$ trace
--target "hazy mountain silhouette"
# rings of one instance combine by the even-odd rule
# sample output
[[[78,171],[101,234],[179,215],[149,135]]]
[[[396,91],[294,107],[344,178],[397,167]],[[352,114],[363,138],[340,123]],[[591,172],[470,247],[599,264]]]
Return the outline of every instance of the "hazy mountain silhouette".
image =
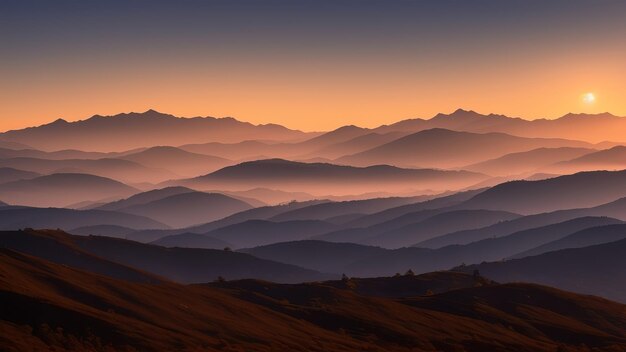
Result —
[[[322,158],[333,159],[367,150],[398,139],[409,133],[397,131],[383,134],[377,133],[368,133],[363,135],[359,135],[354,138],[324,146],[309,153],[301,156],[302,157],[318,157]],[[323,135],[317,138],[321,138],[325,135]]]
[[[620,350],[625,344],[624,305],[593,297],[579,295],[536,285],[494,285],[468,275],[438,273],[434,275],[360,280],[356,279],[348,285],[340,281],[292,285],[283,285],[251,280],[202,285],[185,286],[171,283],[156,285],[137,284],[93,274],[3,249],[0,253],[0,263],[6,275],[0,277],[4,307],[0,326],[6,334],[5,346],[10,350],[65,348],[70,341],[74,350],[93,349],[94,344],[117,350],[173,350],[201,348],[210,351],[224,350],[225,346],[245,350],[273,350],[277,344],[290,350],[399,351],[423,349],[461,350],[471,344],[481,350],[498,351],[513,350],[554,351],[558,348],[577,349],[583,343],[588,347],[605,350]],[[386,293],[406,292],[415,298],[384,298]],[[427,297],[415,297],[429,288],[439,294]],[[41,325],[63,328],[63,334],[57,334],[54,329],[40,329]],[[448,287],[459,289],[439,293]]]
[[[209,232],[216,229],[244,222],[248,220],[265,220],[278,214],[310,205],[328,201],[319,200],[305,202],[293,202],[272,206],[265,206],[247,210],[231,215],[219,220],[196,226],[189,227],[184,229],[170,230],[153,230],[139,231],[129,234],[128,238],[140,242],[151,242],[168,235],[181,234],[187,232],[201,234]]]
[[[181,184],[190,186],[233,189],[237,188],[246,189],[257,187],[273,188],[290,191],[305,191],[316,194],[351,194],[368,192],[383,185],[389,191],[404,191],[408,189],[442,189],[446,190],[470,185],[485,179],[485,175],[463,171],[450,171],[426,169],[405,169],[384,165],[373,166],[364,168],[317,163],[301,163],[278,159],[270,159],[243,163],[225,168],[207,175],[181,182]]]
[[[137,204],[121,208],[117,211],[149,217],[175,228],[181,228],[204,223],[220,219],[233,214],[252,208],[251,205],[240,200],[218,193],[186,192],[151,201],[144,204]]]
[[[539,283],[577,292],[598,295],[626,303],[626,273],[623,269],[626,265],[626,240],[619,241],[581,248],[565,249],[528,257],[500,262],[488,263],[467,267],[468,270],[478,269],[483,275],[502,282],[521,281]]]
[[[527,138],[500,133],[490,133],[480,134],[436,128],[418,132],[366,151],[336,159],[340,163],[362,166],[385,163],[399,166],[448,168],[459,167],[516,152],[521,152],[543,147],[557,148],[562,147],[590,147],[591,145],[585,142],[566,140],[561,139]]]
[[[328,202],[310,205],[305,207],[283,212],[268,219],[275,221],[304,220],[323,220],[329,218],[343,215],[358,214],[368,214],[407,204],[411,204],[429,197],[427,195],[422,197],[403,197],[377,198],[362,200],[335,202]]]
[[[517,254],[510,257],[514,259],[537,255],[558,250],[572,248],[578,248],[618,241],[626,238],[626,225],[622,224],[610,224],[612,225],[598,226],[585,229],[571,234],[567,236],[542,245],[537,247]]]
[[[0,184],[0,198],[14,205],[45,206],[63,206],[86,200],[97,200],[109,197],[123,197],[137,192],[137,190],[119,182],[102,177],[91,175],[66,173],[68,174],[56,174],[37,177],[32,179],[15,181],[7,183]]]
[[[126,238],[127,235],[137,230],[134,229],[117,225],[93,225],[89,226],[83,226],[71,229],[68,232],[75,235],[85,235],[83,236],[91,235],[113,237],[122,238]]]
[[[378,247],[368,246],[351,243],[335,243],[323,241],[311,240],[304,240],[300,241],[283,242],[262,246],[239,250],[242,252],[251,254],[256,257],[304,267],[323,272],[341,272],[342,268],[356,261],[367,258],[379,255],[386,252],[386,250]]]
[[[230,243],[237,248],[253,247],[263,245],[280,242],[303,240],[316,235],[337,229],[336,225],[326,222],[318,220],[296,220],[292,221],[276,222],[264,220],[250,220],[216,229],[206,233],[207,236],[216,238]]]
[[[11,149],[15,150],[28,149],[32,149],[32,147],[25,144],[14,142],[7,141],[3,140],[0,139],[0,148]]]
[[[561,161],[550,166],[546,166],[542,171],[551,172],[557,170],[570,173],[583,171],[598,170],[617,170],[626,169],[626,146],[615,146],[615,147],[608,149],[586,154],[576,158],[572,158],[571,160]]]
[[[409,268],[418,273],[448,269],[465,263],[469,264],[503,259],[520,252],[568,235],[582,229],[609,224],[622,223],[618,220],[607,218],[595,218],[587,217],[538,228],[517,232],[507,236],[482,240],[465,245],[453,245],[434,250],[418,248],[404,248],[393,250],[347,243],[338,243],[318,241],[303,241],[280,243],[242,250],[265,259],[274,260],[326,272],[340,272],[348,274],[368,277],[390,275],[396,272],[404,272]]]
[[[119,158],[129,160],[149,167],[166,169],[182,176],[191,177],[205,174],[216,170],[233,163],[229,160],[223,158],[207,155],[188,152],[174,147],[160,146],[154,147],[135,153],[125,155]]]
[[[261,206],[269,205],[277,205],[281,203],[286,203],[294,201],[300,202],[318,199],[321,198],[304,192],[288,192],[272,189],[256,187],[252,189],[241,191],[221,191],[225,194],[240,197],[247,197],[267,203]]]
[[[501,157],[466,166],[463,169],[482,173],[495,176],[508,176],[534,172],[539,169],[561,161],[569,160],[587,154],[593,154],[594,149],[584,148],[579,148],[563,147],[561,148],[539,148],[528,151],[508,154]]]
[[[287,143],[282,143],[269,141],[249,140],[233,143],[224,143],[214,142],[194,144],[185,144],[178,147],[178,148],[189,152],[215,156],[230,160],[242,160],[256,157],[260,155],[270,155],[272,156],[298,154],[293,152],[290,148],[286,148]]]
[[[41,175],[37,173],[33,172],[26,171],[5,167],[0,167],[0,184],[6,183],[14,181],[29,179],[32,179]]]
[[[121,151],[141,147],[163,145],[180,145],[192,143],[221,142],[237,142],[250,139],[289,140],[306,138],[307,134],[274,124],[256,125],[238,121],[232,118],[215,118],[209,117],[181,118],[151,110],[141,113],[125,113],[112,116],[101,116],[97,115],[82,121],[70,122],[60,119],[45,125],[20,130],[10,131],[0,134],[0,138],[5,141],[23,143],[28,142],[32,147],[43,150],[76,149],[90,151]]]
[[[110,158],[93,160],[89,159],[76,159],[54,160],[19,157],[21,158],[0,159],[0,167],[9,167],[42,174],[63,173],[86,173],[111,178],[125,182],[133,183],[146,182],[159,182],[171,179],[176,178],[176,174],[164,169],[149,168],[131,161]]]
[[[518,253],[567,236],[580,230],[594,228],[609,224],[618,224],[622,222],[616,219],[601,217],[583,217],[559,223],[517,232],[509,235],[481,240],[464,245],[454,245],[441,248],[435,251],[439,260],[435,259],[435,262],[443,263],[447,262],[451,265],[458,265],[462,263],[478,263],[486,261],[494,261],[504,259]]]
[[[380,212],[363,216],[345,224],[352,227],[366,227],[396,219],[404,215],[430,209],[439,209],[459,204],[471,198],[475,195],[483,191],[484,190],[479,189],[448,194],[448,193],[440,195],[430,200],[427,200],[384,210]]]
[[[476,210],[458,210],[434,215],[423,220],[394,229],[363,240],[358,242],[363,244],[376,245],[388,248],[397,248],[407,246],[444,234],[454,231],[465,229],[481,228],[496,223],[513,219],[520,217],[520,215],[508,212],[500,211]]]
[[[122,155],[125,153],[114,153],[88,152],[71,149],[61,150],[49,152],[33,149],[18,149],[0,148],[0,158],[18,158],[22,157],[27,158],[34,158],[52,160],[75,159],[93,159],[110,158]]]
[[[86,226],[107,225],[113,225],[131,228],[136,230],[143,229],[165,229],[167,226],[154,220],[141,216],[111,211],[87,210],[80,210],[57,208],[8,207],[0,208],[0,229],[5,230],[14,230],[22,228],[50,228],[73,229]]]
[[[479,229],[457,231],[418,243],[416,246],[430,248],[438,248],[449,245],[458,244],[464,244],[488,238],[504,236],[515,232],[558,223],[580,217],[597,216],[613,217],[626,222],[626,198],[622,198],[615,201],[595,207],[560,210],[546,213],[526,216],[516,219],[499,223]]]
[[[626,196],[626,171],[597,171],[593,172],[585,172],[537,181],[514,181],[501,184],[487,190],[460,205],[465,208],[493,209],[509,211],[524,214],[530,214],[565,209],[588,207],[596,206]]]
[[[221,249],[232,246],[232,245],[227,242],[201,234],[188,233],[165,236],[157,240],[149,243],[152,244],[167,247],[194,248]]]
[[[132,195],[131,197],[104,204],[96,208],[100,210],[120,210],[131,206],[144,204],[163,199],[174,195],[197,192],[192,189],[184,187],[166,187],[168,188],[157,189],[139,193]]]

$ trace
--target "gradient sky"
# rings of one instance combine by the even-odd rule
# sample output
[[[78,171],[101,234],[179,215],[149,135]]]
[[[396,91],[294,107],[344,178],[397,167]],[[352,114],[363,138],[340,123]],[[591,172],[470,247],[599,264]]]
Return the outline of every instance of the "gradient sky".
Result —
[[[230,116],[255,123],[271,122],[306,130],[325,130],[351,123],[369,127],[413,117],[426,117],[463,108],[529,118],[554,118],[569,112],[609,112],[626,116],[626,1],[616,0],[438,0],[422,1],[318,0],[250,1],[74,0],[0,0],[0,131],[45,123],[60,117],[73,121],[94,115],[153,109],[181,116]],[[593,91],[598,99],[594,104],[583,104],[582,94]]]

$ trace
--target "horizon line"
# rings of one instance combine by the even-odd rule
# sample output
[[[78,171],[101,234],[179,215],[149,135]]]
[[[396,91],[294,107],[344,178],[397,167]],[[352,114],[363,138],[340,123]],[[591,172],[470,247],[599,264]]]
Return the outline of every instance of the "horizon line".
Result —
[[[402,118],[388,123],[376,125],[372,127],[366,127],[352,123],[342,124],[330,130],[306,130],[297,128],[293,128],[283,124],[273,122],[255,123],[233,116],[222,116],[218,117],[209,115],[187,116],[180,116],[167,112],[160,111],[150,107],[149,109],[142,112],[136,111],[126,111],[117,113],[113,115],[101,115],[97,113],[87,117],[68,120],[68,119],[61,117],[53,119],[49,122],[36,125],[26,125],[20,128],[16,128],[0,131],[0,134],[32,128],[40,127],[52,124],[61,121],[69,124],[83,122],[97,117],[110,118],[120,115],[124,115],[137,114],[141,115],[152,112],[170,116],[181,119],[194,119],[198,118],[217,119],[233,119],[242,123],[247,123],[256,126],[277,125],[291,130],[309,133],[323,133],[330,132],[345,127],[352,126],[365,129],[374,129],[385,126],[389,126],[403,121],[418,120],[428,121],[442,115],[449,116],[459,112],[472,113],[483,116],[495,116],[513,119],[518,119],[530,122],[544,120],[552,121],[573,115],[587,115],[591,116],[606,115],[610,115],[616,117],[626,117],[617,115],[607,111],[597,113],[575,112],[569,112],[553,118],[541,117],[530,119],[522,117],[491,112],[487,113],[478,112],[474,109],[458,108],[449,113],[439,112],[430,117],[414,117]]]

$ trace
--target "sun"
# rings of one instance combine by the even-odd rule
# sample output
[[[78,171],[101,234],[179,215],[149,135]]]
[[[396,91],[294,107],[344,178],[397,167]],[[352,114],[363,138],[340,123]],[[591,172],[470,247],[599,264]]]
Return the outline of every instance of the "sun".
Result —
[[[592,104],[596,101],[596,97],[594,93],[590,92],[583,94],[582,99],[584,103],[588,104]]]

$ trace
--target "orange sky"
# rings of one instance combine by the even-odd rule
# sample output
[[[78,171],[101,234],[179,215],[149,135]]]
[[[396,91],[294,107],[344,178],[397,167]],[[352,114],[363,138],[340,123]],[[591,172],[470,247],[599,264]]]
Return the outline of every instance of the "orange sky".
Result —
[[[586,7],[509,8],[497,1],[481,0],[491,7],[444,7],[446,1],[429,3],[434,8],[380,8],[380,3],[364,1],[372,7],[340,7],[333,13],[305,6],[263,12],[253,7],[226,8],[216,15],[214,7],[177,14],[170,8],[151,11],[131,8],[119,12],[85,9],[80,12],[43,10],[33,15],[31,8],[17,8],[9,19],[0,23],[0,37],[10,49],[0,59],[0,131],[47,123],[61,117],[67,120],[84,119],[95,114],[106,115],[152,109],[180,116],[229,116],[254,123],[276,123],[303,130],[327,130],[348,124],[370,127],[414,117],[428,117],[460,108],[527,118],[555,118],[570,112],[606,112],[626,117],[626,45],[623,36],[626,26],[618,10],[584,3]],[[592,91],[598,97],[594,105],[582,104],[581,94]],[[24,30],[3,31],[2,23],[17,26],[34,22],[34,27],[18,27]],[[246,14],[250,16],[236,26],[228,24]],[[486,10],[495,11],[503,18],[496,18]],[[211,20],[196,15],[217,16]],[[24,22],[34,15],[38,21]],[[424,13],[420,22],[414,17]]]

